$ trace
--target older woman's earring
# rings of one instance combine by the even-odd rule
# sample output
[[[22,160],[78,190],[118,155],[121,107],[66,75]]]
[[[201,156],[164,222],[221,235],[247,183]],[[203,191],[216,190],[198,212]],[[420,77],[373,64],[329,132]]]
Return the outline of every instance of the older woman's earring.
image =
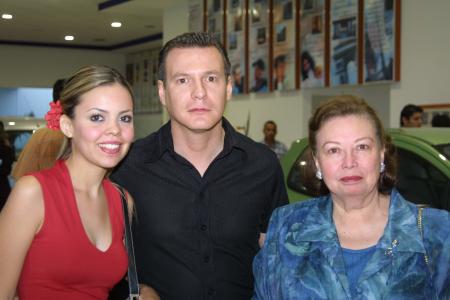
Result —
[[[385,171],[385,167],[386,167],[384,162],[381,162],[380,165],[380,173],[383,173]]]
[[[323,178],[322,174],[320,170],[317,170],[315,175],[317,179],[322,180]]]

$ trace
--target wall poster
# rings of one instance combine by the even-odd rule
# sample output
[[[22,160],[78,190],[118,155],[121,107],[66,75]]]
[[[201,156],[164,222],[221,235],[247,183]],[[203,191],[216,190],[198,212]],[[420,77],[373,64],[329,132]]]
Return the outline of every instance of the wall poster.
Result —
[[[203,31],[203,0],[189,0],[188,6],[189,14],[189,19],[188,24],[189,32],[198,32]]]
[[[296,49],[295,46],[296,31],[295,0],[273,0],[273,56],[272,60],[273,72],[273,82],[272,80],[273,90],[284,90],[295,89],[295,76],[296,68],[295,53]]]
[[[383,81],[394,80],[394,75],[395,55],[396,51],[395,46],[395,14],[394,12],[395,0],[364,0],[364,82]]]
[[[268,0],[249,0],[249,55],[249,75],[248,81],[250,84],[250,92],[268,92],[269,88],[268,86],[269,66],[268,64],[269,60],[269,25]]]
[[[231,65],[231,76],[233,84],[233,94],[241,94],[246,92],[246,72],[245,49],[246,51],[245,42],[245,13],[246,9],[245,4],[246,0],[227,0],[227,39],[226,48]]]
[[[324,23],[325,19],[324,6],[324,0],[301,0],[300,15],[300,59],[301,81],[301,88],[318,87],[324,87],[324,75],[325,37],[325,28]]]
[[[207,3],[207,31],[216,33],[216,37],[223,43],[223,2],[221,2],[226,0],[208,0]]]
[[[128,55],[126,59],[127,60],[126,67],[126,77],[132,88],[135,100],[134,105],[136,113],[160,113],[162,110],[158,95],[157,82],[158,56],[159,50],[148,50]]]
[[[345,84],[358,84],[358,51],[357,47],[358,15],[358,0],[331,0],[330,14],[331,18],[330,23],[330,81],[332,86],[335,86]]]

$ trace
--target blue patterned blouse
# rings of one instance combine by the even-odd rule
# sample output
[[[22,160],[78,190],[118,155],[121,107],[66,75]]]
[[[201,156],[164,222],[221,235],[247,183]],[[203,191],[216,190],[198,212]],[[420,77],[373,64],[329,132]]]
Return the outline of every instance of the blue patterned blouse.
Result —
[[[446,211],[431,209],[423,209],[423,240],[417,225],[417,207],[403,198],[397,191],[392,190],[388,223],[375,251],[362,272],[355,287],[353,295],[351,294],[344,263],[335,227],[332,218],[332,202],[329,196],[317,198],[279,208],[272,215],[264,246],[255,258],[253,265],[255,280],[255,290],[254,299],[417,299],[450,299],[450,214]],[[425,253],[428,257],[428,265],[425,261]]]

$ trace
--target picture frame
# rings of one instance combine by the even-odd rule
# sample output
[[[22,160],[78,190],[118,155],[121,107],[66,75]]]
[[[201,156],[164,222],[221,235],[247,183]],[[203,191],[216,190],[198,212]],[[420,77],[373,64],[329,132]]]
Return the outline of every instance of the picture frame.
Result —
[[[363,83],[386,81],[396,81],[400,80],[400,6],[401,0],[387,0],[383,1],[375,0],[364,0],[363,15],[364,20],[363,39]]]

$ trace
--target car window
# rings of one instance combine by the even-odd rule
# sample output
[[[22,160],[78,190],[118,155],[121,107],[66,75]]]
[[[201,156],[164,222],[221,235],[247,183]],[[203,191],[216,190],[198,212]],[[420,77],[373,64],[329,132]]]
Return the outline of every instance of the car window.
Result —
[[[289,188],[297,192],[313,197],[316,195],[304,185],[303,179],[306,172],[307,168],[313,168],[313,166],[309,166],[307,158],[311,155],[311,151],[309,146],[307,146],[304,151],[300,153],[300,154],[291,168],[287,180],[287,184]]]
[[[439,145],[436,145],[435,147],[438,151],[444,155],[446,159],[450,159],[450,144],[443,144]]]
[[[450,181],[446,176],[429,162],[414,153],[398,147],[398,163],[397,182],[396,186],[400,193],[408,200],[412,202],[442,209],[450,210]]]

